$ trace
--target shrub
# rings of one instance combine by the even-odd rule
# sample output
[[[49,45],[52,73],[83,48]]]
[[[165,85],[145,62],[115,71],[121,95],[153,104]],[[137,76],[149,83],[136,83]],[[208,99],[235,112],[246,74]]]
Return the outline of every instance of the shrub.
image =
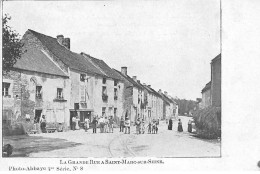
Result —
[[[221,137],[221,109],[222,108],[218,107],[211,106],[204,109],[199,110],[193,114],[195,115],[193,116],[196,127],[196,130],[197,136],[201,138],[212,139],[216,138]]]

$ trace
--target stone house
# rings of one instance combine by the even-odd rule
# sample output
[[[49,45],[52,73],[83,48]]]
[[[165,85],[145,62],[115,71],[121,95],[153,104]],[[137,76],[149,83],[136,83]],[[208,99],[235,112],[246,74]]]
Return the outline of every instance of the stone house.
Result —
[[[144,118],[144,93],[143,86],[139,83],[137,82],[137,78],[138,77],[134,76],[132,78],[128,76],[127,71],[127,67],[121,67],[121,72],[116,70],[115,71],[120,75],[123,80],[124,85],[123,94],[123,110],[124,116],[129,116],[132,123],[134,123],[138,117],[143,118]]]
[[[89,62],[97,68],[104,74],[105,74],[105,77],[99,77],[101,78],[96,77],[95,82],[91,83],[93,84],[93,95],[92,100],[94,112],[95,115],[104,116],[112,116],[114,117],[116,122],[119,123],[120,119],[123,114],[123,91],[124,87],[123,78],[116,72],[112,69],[102,60],[93,57],[84,53],[81,53]]]
[[[202,100],[201,104],[202,108],[205,108],[211,105],[211,82],[208,82],[202,90],[201,92],[202,94]]]
[[[163,118],[163,100],[160,94],[154,90],[151,86],[151,85],[146,86],[153,92],[153,94],[151,98],[152,98],[152,119],[159,119]]]
[[[221,54],[220,54],[213,59],[212,58],[211,65],[211,81],[208,83],[206,85],[202,90],[202,103],[201,101],[202,108],[209,107],[207,106],[212,106],[221,107]]]
[[[64,71],[68,74],[69,78],[68,82],[69,90],[68,94],[70,99],[68,100],[69,108],[68,106],[69,114],[68,118],[69,120],[69,127],[72,123],[72,117],[75,116],[79,117],[80,121],[82,127],[85,118],[89,118],[91,122],[94,115],[100,117],[101,115],[110,116],[118,116],[122,114],[122,106],[120,101],[122,100],[122,91],[119,87],[123,88],[123,83],[121,83],[120,78],[106,63],[101,60],[92,57],[84,53],[79,54],[75,53],[70,50],[70,39],[66,37],[65,39],[63,35],[59,35],[55,38],[30,30],[26,33],[41,43],[40,49],[44,50],[45,54],[56,64]]]
[[[214,106],[221,107],[221,54],[220,54],[213,59],[212,58],[211,65],[211,104]]]
[[[45,114],[47,123],[57,124],[60,123],[66,128],[69,122],[68,117],[69,89],[69,81],[68,72],[61,68],[48,56],[41,43],[34,37],[30,31],[27,31],[22,40],[24,53],[20,59],[18,59],[12,70],[7,74],[3,75],[2,91],[3,101],[3,122],[7,125],[12,125],[16,123],[23,123],[25,129],[29,129],[30,125],[36,123],[37,127],[41,116]]]
[[[164,107],[163,112],[163,118],[161,119],[166,119],[173,118],[177,119],[176,115],[177,111],[176,109],[177,109],[176,105],[177,105],[175,101],[171,99],[171,98],[165,90],[164,92],[164,94],[160,88],[158,92],[160,94],[163,100],[163,106],[164,104],[163,109]]]

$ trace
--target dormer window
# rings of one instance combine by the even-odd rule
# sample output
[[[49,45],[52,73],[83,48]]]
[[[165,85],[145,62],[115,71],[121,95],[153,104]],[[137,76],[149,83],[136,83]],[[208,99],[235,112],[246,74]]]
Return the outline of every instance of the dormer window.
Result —
[[[84,74],[80,74],[80,81],[84,82],[86,77],[86,75]]]
[[[118,84],[118,80],[114,80],[114,86],[117,86]]]

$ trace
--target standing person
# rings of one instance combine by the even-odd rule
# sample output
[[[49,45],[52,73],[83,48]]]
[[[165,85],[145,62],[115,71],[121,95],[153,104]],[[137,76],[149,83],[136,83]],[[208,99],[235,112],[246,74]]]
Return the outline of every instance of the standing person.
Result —
[[[104,124],[105,122],[104,128],[104,132],[107,133],[108,133],[108,124],[109,122],[106,116],[105,115]]]
[[[145,132],[145,122],[143,118],[142,120],[141,129],[141,133],[144,134]]]
[[[90,120],[87,118],[85,118],[84,123],[85,131],[86,133],[89,128],[89,124]]]
[[[188,122],[188,132],[192,133],[192,121],[190,119]]]
[[[172,130],[172,123],[173,123],[171,118],[169,119],[168,130]]]
[[[128,117],[126,117],[125,122],[125,135],[128,131],[128,134],[130,134],[130,121]]]
[[[80,120],[78,116],[76,118],[76,127],[75,125],[76,130],[77,130],[81,129],[79,127],[79,122]]]
[[[105,124],[103,116],[101,116],[100,120],[99,118],[100,129],[100,133],[103,133],[104,132],[104,128]]]
[[[124,120],[122,115],[120,122],[120,132],[124,132]]]
[[[152,125],[152,134],[155,134],[156,132],[156,124],[157,126],[156,122],[158,122],[154,119],[153,118]]]
[[[152,126],[152,124],[150,120],[147,127],[148,127],[148,134],[151,134]]]
[[[114,121],[113,116],[110,116],[109,121],[109,132],[112,132],[113,134],[113,127]]]
[[[140,118],[138,118],[135,124],[136,126],[136,134],[140,134],[141,123]]]
[[[76,123],[76,117],[74,115],[72,118],[72,130],[75,131]]]
[[[93,133],[96,133],[96,130],[98,122],[95,116],[92,122],[93,128]]]
[[[45,115],[41,115],[43,116],[40,118],[40,126],[42,133],[46,133],[46,122]]]
[[[183,132],[183,129],[181,119],[179,119],[178,126],[178,130],[179,132]]]

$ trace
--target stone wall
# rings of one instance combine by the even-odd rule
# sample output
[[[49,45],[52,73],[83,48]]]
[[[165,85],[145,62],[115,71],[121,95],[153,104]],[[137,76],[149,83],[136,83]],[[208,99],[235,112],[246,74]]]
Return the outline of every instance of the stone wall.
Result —
[[[213,60],[211,63],[211,82],[212,80],[211,87],[211,98],[212,106],[215,106],[220,107],[221,105],[221,57],[218,57],[214,59]]]

